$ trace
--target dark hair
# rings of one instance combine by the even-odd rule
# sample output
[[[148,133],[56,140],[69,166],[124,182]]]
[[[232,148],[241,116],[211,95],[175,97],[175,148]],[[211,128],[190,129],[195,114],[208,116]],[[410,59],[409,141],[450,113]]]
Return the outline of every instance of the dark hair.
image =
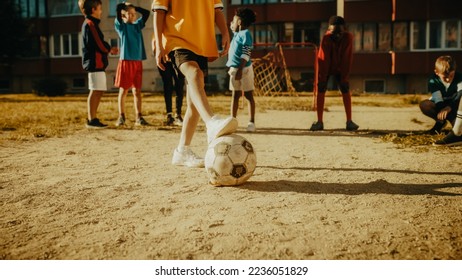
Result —
[[[82,9],[84,14],[88,16],[92,14],[92,9],[97,7],[98,5],[102,5],[102,1],[100,0],[84,0],[83,6]]]
[[[345,25],[345,21],[343,17],[339,16],[331,16],[329,19],[328,24],[331,25]]]
[[[256,21],[256,13],[252,10],[248,8],[237,8],[234,14],[240,18],[244,26],[248,27],[249,26]]]

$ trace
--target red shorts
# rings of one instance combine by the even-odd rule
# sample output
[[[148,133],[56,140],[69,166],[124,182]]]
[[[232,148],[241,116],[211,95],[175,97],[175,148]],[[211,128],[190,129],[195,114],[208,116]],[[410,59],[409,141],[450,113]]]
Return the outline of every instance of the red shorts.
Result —
[[[117,68],[115,81],[114,85],[115,87],[127,89],[134,88],[140,89],[142,85],[142,74],[143,70],[142,61],[134,60],[119,60]]]

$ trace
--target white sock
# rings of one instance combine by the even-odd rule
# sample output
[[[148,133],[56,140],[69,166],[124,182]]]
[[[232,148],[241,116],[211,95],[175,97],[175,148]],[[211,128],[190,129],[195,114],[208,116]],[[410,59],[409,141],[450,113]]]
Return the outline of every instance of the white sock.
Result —
[[[178,152],[182,153],[190,148],[188,147],[190,146],[184,145],[178,145],[177,150]]]
[[[454,134],[458,136],[461,136],[462,134],[462,110],[458,110],[457,113],[457,115],[453,129]],[[461,107],[460,105],[459,108]]]

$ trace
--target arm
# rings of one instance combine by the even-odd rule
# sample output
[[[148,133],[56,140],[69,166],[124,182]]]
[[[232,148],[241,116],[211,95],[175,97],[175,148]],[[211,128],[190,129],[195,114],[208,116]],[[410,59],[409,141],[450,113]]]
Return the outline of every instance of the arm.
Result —
[[[222,50],[219,56],[223,56],[227,55],[229,48],[230,42],[230,38],[228,28],[225,17],[221,8],[216,8],[215,11],[215,22],[219,29],[222,35]]]
[[[150,11],[140,7],[135,7],[136,12],[140,13],[142,15],[142,19],[144,23],[146,23],[150,15]]]
[[[353,36],[350,32],[345,32],[344,35],[345,36],[344,40],[345,40],[343,44],[342,45],[342,53],[343,53],[341,65],[342,82],[348,82],[350,70],[351,70],[352,61],[353,53]]]
[[[95,46],[100,52],[105,53],[109,53],[111,50],[111,46],[100,37],[96,27],[93,22],[89,20],[88,23],[88,27],[90,31],[90,35],[93,39],[95,43]]]
[[[125,10],[126,8],[126,7],[125,3],[119,3],[116,7],[116,20],[121,24],[123,23],[122,16],[122,10]]]
[[[332,46],[331,40],[330,40],[326,34],[322,38],[320,46],[318,52],[318,71],[319,82],[326,82],[327,80],[330,62],[330,53]]]
[[[153,19],[154,35],[153,41],[154,41],[156,53],[155,56],[157,66],[162,70],[165,71],[165,68],[163,64],[166,60],[165,59],[166,53],[165,55],[165,50],[162,44],[162,36],[166,14],[166,10],[155,10]]]
[[[250,33],[247,33],[243,39],[241,47],[242,49],[242,53],[240,57],[240,63],[238,67],[235,78],[236,80],[240,80],[242,77],[242,71],[245,67],[248,62],[251,58],[251,50],[253,46],[253,43],[250,36]]]

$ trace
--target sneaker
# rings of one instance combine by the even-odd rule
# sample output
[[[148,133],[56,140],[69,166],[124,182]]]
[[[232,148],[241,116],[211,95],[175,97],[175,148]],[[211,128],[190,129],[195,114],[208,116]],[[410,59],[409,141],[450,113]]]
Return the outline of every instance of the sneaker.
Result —
[[[238,122],[237,119],[231,116],[228,117],[223,119],[216,116],[215,116],[210,120],[206,123],[207,129],[207,135],[208,143],[210,143],[215,139],[223,135],[226,135],[231,134],[235,132],[238,126]]]
[[[172,159],[172,163],[173,165],[182,166],[193,167],[197,167],[199,168],[204,167],[204,159],[196,155],[190,148],[185,148],[184,152],[179,152],[177,148],[174,151]]]
[[[96,129],[106,128],[107,126],[107,124],[104,124],[100,122],[98,118],[95,118],[90,121],[91,120],[87,120],[86,126],[87,128]]]
[[[247,127],[246,131],[249,132],[255,132],[256,130],[256,128],[254,122],[249,122],[247,126]]]
[[[453,131],[452,130],[442,139],[437,141],[432,145],[437,146],[453,146],[462,145],[462,135],[460,136],[455,135]]]
[[[183,120],[181,116],[179,115],[177,115],[174,120],[173,124],[177,126],[182,126],[183,124]]]
[[[435,135],[440,134],[442,130],[445,126],[446,125],[446,121],[440,122],[441,121],[436,121],[434,125],[430,130],[426,131],[426,134]]]
[[[346,130],[351,131],[353,131],[358,130],[359,126],[352,121],[350,120],[351,121],[347,121],[346,126]]]
[[[142,117],[140,117],[136,120],[135,125],[138,126],[145,126],[149,125],[147,121]]]
[[[167,119],[165,124],[168,126],[173,126],[175,121],[175,120],[172,116],[171,114],[167,114]]]
[[[324,122],[322,122],[316,121],[318,122],[314,122],[311,127],[310,130],[313,131],[317,131],[324,130],[323,123]]]
[[[124,126],[125,124],[125,117],[121,115],[118,117],[118,119],[115,125],[118,126]]]

